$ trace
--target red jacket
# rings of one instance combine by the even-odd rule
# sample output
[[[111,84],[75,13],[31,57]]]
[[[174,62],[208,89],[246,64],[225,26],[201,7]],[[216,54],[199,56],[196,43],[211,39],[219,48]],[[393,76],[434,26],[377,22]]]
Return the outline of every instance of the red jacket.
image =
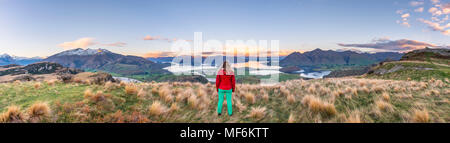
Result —
[[[219,90],[217,89],[228,90],[232,89],[233,93],[235,90],[235,76],[233,72],[231,75],[227,75],[225,71],[224,70],[220,70],[217,75],[216,78],[216,88],[217,92]]]

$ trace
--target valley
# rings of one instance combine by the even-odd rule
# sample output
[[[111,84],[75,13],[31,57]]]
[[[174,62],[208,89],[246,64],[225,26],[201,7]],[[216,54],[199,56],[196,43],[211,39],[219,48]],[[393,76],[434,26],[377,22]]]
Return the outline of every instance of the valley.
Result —
[[[450,49],[426,49],[421,51],[413,51],[406,54],[398,61],[388,61],[379,63],[369,69],[366,74],[347,77],[313,79],[305,80],[298,74],[280,74],[280,83],[273,85],[260,85],[258,80],[263,77],[243,76],[237,76],[236,80],[241,82],[237,84],[237,88],[232,101],[235,115],[218,118],[215,110],[217,105],[217,94],[214,84],[204,80],[204,76],[191,76],[177,77],[167,81],[127,82],[114,79],[112,75],[101,72],[86,72],[64,67],[58,64],[42,62],[25,66],[3,66],[0,73],[9,74],[0,77],[15,75],[29,75],[30,79],[22,80],[11,80],[0,83],[0,122],[18,123],[22,122],[81,123],[188,123],[385,123],[418,123],[447,123],[450,119],[450,106],[449,102],[450,94],[450,69],[448,63]],[[35,78],[44,75],[51,78]],[[203,82],[190,82],[198,79]]]

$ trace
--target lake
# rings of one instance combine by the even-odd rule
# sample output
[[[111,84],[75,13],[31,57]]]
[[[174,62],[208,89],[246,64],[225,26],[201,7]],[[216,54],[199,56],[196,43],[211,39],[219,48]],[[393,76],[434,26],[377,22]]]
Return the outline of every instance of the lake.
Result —
[[[176,63],[172,63],[172,65],[168,67],[164,68],[165,69],[173,73],[178,74],[184,73],[187,74],[200,75],[205,77],[213,75],[215,75],[217,71],[218,67],[204,64],[197,66],[181,65]],[[247,68],[250,69],[249,72],[250,75],[260,75],[264,76],[265,75],[278,74],[283,73],[278,70],[282,68],[278,66],[268,66],[266,62],[252,61],[248,61],[250,62],[232,64],[232,67],[236,69],[243,69]],[[327,71],[302,70],[300,71],[294,72],[301,75],[300,76],[307,78],[311,78],[315,79],[322,78],[327,75],[331,73],[331,71]],[[206,78],[211,82],[215,82],[215,78]],[[260,69],[258,70],[255,69]]]

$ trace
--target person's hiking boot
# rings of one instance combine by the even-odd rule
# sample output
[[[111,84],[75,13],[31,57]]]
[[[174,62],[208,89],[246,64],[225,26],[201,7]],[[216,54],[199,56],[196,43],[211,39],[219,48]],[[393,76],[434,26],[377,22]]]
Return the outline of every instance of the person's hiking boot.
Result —
[[[218,116],[222,115],[220,114],[222,113],[218,113]]]

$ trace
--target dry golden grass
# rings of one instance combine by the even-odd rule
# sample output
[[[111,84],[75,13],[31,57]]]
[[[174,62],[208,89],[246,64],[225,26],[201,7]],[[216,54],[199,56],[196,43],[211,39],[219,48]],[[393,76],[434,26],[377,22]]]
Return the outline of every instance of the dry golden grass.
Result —
[[[122,87],[124,87],[128,84],[126,82],[122,81],[118,84]]]
[[[179,110],[178,104],[177,103],[173,103],[170,108],[169,112],[174,112]]]
[[[335,115],[337,112],[334,105],[327,102],[324,102],[320,100],[321,99],[315,97],[311,95],[306,95],[302,100],[302,104],[306,105],[311,111],[318,113],[324,113],[328,115]]]
[[[293,114],[291,113],[288,119],[288,123],[295,123],[295,118]]]
[[[87,99],[91,98],[94,94],[93,93],[91,89],[86,89],[84,92],[84,98]]]
[[[244,92],[244,96],[247,102],[247,103],[252,104],[256,103],[255,102],[255,95],[254,94],[250,92],[246,92],[245,94]]]
[[[234,123],[239,122],[311,122],[322,123],[345,122],[350,123],[373,122],[448,122],[447,116],[438,116],[448,114],[448,100],[445,95],[449,93],[449,86],[438,87],[441,83],[437,80],[431,83],[411,81],[379,80],[365,79],[339,78],[332,79],[296,80],[288,81],[275,85],[264,86],[248,84],[236,84],[237,88],[232,97],[234,115],[230,117],[217,117],[217,104],[218,96],[214,85],[208,84],[178,82],[168,83],[159,83],[155,82],[145,83],[125,84],[121,87],[115,83],[109,83],[89,85],[73,83],[49,85],[44,83],[39,89],[34,89],[34,82],[24,82],[19,85],[9,84],[0,84],[0,101],[9,100],[3,96],[21,96],[17,93],[29,96],[39,93],[39,99],[52,99],[53,95],[60,95],[58,99],[70,90],[84,91],[85,100],[79,98],[80,93],[69,95],[77,98],[62,99],[63,104],[51,100],[45,102],[52,103],[53,114],[49,114],[50,118],[43,118],[48,120],[32,120],[27,117],[28,112],[24,112],[19,120],[10,117],[18,116],[14,113],[21,110],[10,111],[13,113],[6,114],[6,110],[0,117],[0,121],[5,122],[109,122],[117,123],[128,122],[228,122]],[[131,85],[136,88],[135,96],[123,96],[127,94],[126,87]],[[434,109],[430,112],[426,111],[406,109],[403,107]],[[227,109],[227,103],[226,99],[222,106]],[[21,90],[15,93],[10,90]],[[16,104],[12,100],[10,104]],[[422,88],[424,84],[426,88]]]
[[[117,87],[116,83],[114,83],[109,81],[105,83],[104,88],[107,90],[112,90],[117,88]]]
[[[316,91],[316,87],[315,86],[311,86],[308,88],[308,92],[312,94],[314,94]]]
[[[368,88],[365,86],[362,87],[358,90],[364,93],[369,93],[370,92],[369,88]]]
[[[438,96],[440,95],[440,92],[437,90],[433,89],[429,91],[430,96],[431,95]]]
[[[269,95],[268,94],[264,94],[262,97],[265,102],[268,102],[269,100]]]
[[[166,107],[159,101],[154,101],[150,107],[148,108],[149,110],[149,114],[153,116],[158,116],[164,113],[166,109]]]
[[[125,93],[129,95],[137,94],[138,90],[137,86],[133,84],[127,84],[125,87]]]
[[[51,80],[47,80],[45,81],[47,85],[52,86],[56,84],[57,80],[53,80],[55,79]]]
[[[42,86],[40,82],[36,82],[35,84],[34,82],[34,88],[37,89],[38,89]]]
[[[20,110],[20,107],[16,106],[12,105],[14,106],[9,106],[7,107],[7,111],[1,114],[0,115],[0,123],[22,123],[26,121],[27,120],[27,116]]]
[[[242,103],[239,99],[235,99],[234,103],[236,104],[234,104],[238,109],[238,111],[243,111],[247,109],[247,106]]]
[[[205,87],[201,86],[199,88],[198,86],[196,93],[198,97],[202,97],[207,95]]]
[[[345,90],[346,93],[350,96],[357,96],[358,94],[357,89],[352,87],[347,87]]]
[[[380,86],[374,86],[373,88],[372,86],[372,91],[376,93],[380,93],[384,91],[384,87]]]
[[[383,92],[382,95],[382,99],[385,101],[389,101],[390,99],[390,97],[388,93],[387,92]]]
[[[265,117],[266,113],[266,108],[264,107],[252,107],[250,112],[248,116],[249,117],[254,119],[259,120]]]
[[[283,87],[280,88],[280,91],[283,96],[289,96],[290,95],[290,91],[283,86]]]
[[[413,122],[420,123],[428,123],[430,120],[430,118],[427,110],[426,109],[420,110],[416,109],[413,111],[412,120]]]
[[[189,107],[191,107],[193,109],[197,108],[199,103],[199,102],[198,98],[194,95],[191,95],[188,99],[188,103]]]
[[[43,102],[39,102],[35,103],[28,108],[28,113],[30,122],[39,122],[41,121],[49,118],[51,113],[51,110],[48,104]]]
[[[13,84],[16,85],[20,85],[22,82],[19,80],[15,80]]]
[[[291,104],[295,103],[295,101],[296,101],[294,96],[292,95],[288,95],[287,98],[288,103]]]
[[[171,94],[171,89],[170,91],[169,87],[165,86],[160,88],[159,87],[158,94],[162,101],[163,100],[167,102],[171,101],[173,98],[173,96]]]
[[[104,95],[102,91],[97,91],[97,93],[90,97],[91,101],[95,103],[98,103],[106,100],[106,98],[105,93]]]
[[[147,92],[143,89],[140,89],[138,93],[137,94],[138,97],[141,98],[145,98],[147,96]]]
[[[345,122],[348,123],[362,123],[361,119],[360,118],[360,112],[356,111],[357,112],[351,112],[351,113],[348,118],[346,118]]]
[[[157,95],[159,92],[160,91],[156,88],[152,88],[151,92],[153,95]]]
[[[387,102],[386,102],[382,100],[378,100],[380,101],[375,101],[375,104],[378,110],[379,109],[381,111],[388,112],[392,112],[393,110],[393,109],[392,105]]]
[[[170,94],[169,94],[165,96],[164,95],[163,100],[167,103],[169,103],[173,101],[174,97]]]

